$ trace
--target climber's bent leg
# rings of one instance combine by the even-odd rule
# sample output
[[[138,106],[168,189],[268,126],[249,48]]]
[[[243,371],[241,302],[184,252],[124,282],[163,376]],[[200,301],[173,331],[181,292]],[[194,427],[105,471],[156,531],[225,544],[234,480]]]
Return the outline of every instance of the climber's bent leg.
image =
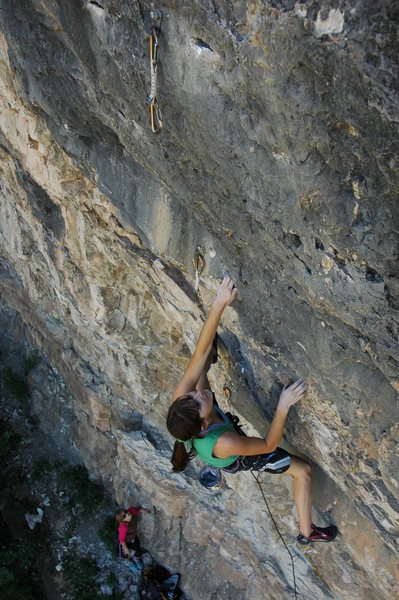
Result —
[[[312,500],[311,477],[311,465],[299,457],[293,456],[291,458],[291,464],[284,474],[293,476],[294,482],[294,498],[299,521],[299,527],[301,534],[306,537],[310,536],[312,529],[311,510]]]

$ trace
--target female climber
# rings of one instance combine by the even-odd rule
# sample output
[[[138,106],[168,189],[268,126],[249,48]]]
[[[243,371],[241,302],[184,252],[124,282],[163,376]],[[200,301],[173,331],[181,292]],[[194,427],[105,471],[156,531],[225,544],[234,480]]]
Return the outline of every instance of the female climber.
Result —
[[[210,389],[207,373],[215,357],[215,338],[218,324],[224,310],[236,297],[237,291],[230,276],[226,275],[219,288],[211,310],[203,326],[193,354],[182,377],[178,383],[173,396],[173,401],[167,416],[167,427],[172,436],[176,438],[172,458],[173,471],[177,472],[185,469],[189,461],[197,455],[207,464],[231,473],[244,470],[264,471],[292,476],[294,480],[294,496],[299,522],[299,533],[297,540],[302,544],[313,542],[331,542],[338,532],[336,526],[318,527],[313,524],[311,518],[311,467],[306,461],[290,454],[278,446],[281,440],[289,408],[303,398],[306,390],[306,383],[301,379],[282,390],[274,417],[265,438],[248,437],[220,410]]]

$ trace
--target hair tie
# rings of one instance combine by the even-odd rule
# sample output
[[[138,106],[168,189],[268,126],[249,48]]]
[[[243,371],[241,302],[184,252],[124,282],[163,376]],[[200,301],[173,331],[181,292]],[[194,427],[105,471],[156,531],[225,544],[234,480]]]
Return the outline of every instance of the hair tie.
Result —
[[[181,443],[184,443],[184,440],[177,438],[176,439],[177,441]]]

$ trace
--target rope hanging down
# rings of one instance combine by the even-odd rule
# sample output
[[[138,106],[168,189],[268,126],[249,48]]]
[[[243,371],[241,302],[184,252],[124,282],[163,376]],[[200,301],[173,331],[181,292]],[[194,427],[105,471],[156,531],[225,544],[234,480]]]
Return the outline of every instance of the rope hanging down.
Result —
[[[259,474],[255,475],[254,471],[251,469],[251,473],[255,480],[258,485],[261,492],[262,496],[270,517],[281,540],[287,551],[290,557],[291,561],[293,578],[294,594],[295,600],[297,600],[297,590],[294,561],[294,558],[282,535],[274,518],[272,514],[268,503],[263,490],[262,485],[262,481]]]
[[[157,71],[158,49],[158,38],[160,31],[162,15],[160,10],[151,10],[146,21],[146,28],[150,35],[150,62],[151,84],[150,96],[147,101],[147,105],[149,105],[150,109],[151,129],[153,133],[159,133],[162,129],[162,117],[157,98]]]

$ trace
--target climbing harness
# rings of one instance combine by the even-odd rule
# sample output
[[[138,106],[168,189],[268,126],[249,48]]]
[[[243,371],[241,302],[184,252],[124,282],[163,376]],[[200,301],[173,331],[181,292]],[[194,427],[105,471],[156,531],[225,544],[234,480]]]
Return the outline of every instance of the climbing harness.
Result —
[[[262,496],[270,517],[278,534],[290,557],[292,569],[293,579],[294,594],[295,600],[297,600],[297,589],[295,572],[294,557],[291,552],[283,537],[273,516],[268,503],[262,487],[262,482],[261,478],[259,474],[255,475],[254,471],[251,469],[250,471],[256,482],[261,492]]]
[[[196,293],[198,293],[199,287],[199,277],[202,272],[205,265],[205,261],[202,254],[203,251],[201,247],[198,247],[194,258],[194,265],[196,276],[195,282],[195,286],[193,290]]]
[[[158,50],[158,37],[160,34],[162,15],[161,11],[157,9],[158,10],[151,10],[146,20],[145,24],[148,34],[149,32],[150,48],[150,62],[151,84],[150,96],[147,101],[147,105],[149,105],[150,109],[151,129],[153,133],[159,133],[162,129],[162,117],[157,98],[157,72]]]

